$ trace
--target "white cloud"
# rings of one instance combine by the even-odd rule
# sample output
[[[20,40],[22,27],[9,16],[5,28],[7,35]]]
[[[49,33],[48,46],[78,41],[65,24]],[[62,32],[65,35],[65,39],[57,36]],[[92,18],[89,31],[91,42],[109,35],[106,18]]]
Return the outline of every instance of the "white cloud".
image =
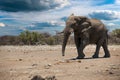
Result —
[[[50,23],[52,25],[56,25],[57,23],[58,22],[54,20],[47,23]]]
[[[120,5],[120,0],[116,0],[115,3],[118,5]]]
[[[120,19],[120,12],[116,11],[106,10],[96,10],[98,11],[94,11],[89,14],[90,17],[95,18],[96,18],[104,20],[111,20]]]
[[[53,9],[48,11],[38,12],[26,12],[28,13],[24,12],[15,12],[17,13],[12,12],[10,13],[0,12],[0,14],[3,14],[12,16],[14,19],[24,21],[30,21],[45,22],[54,21],[58,20],[57,21],[62,17],[68,16],[73,13],[76,15],[83,15],[85,16],[89,14],[90,13],[92,12],[90,11],[96,10],[96,8],[99,10],[101,10],[105,8],[106,6],[102,7],[104,6],[96,6],[94,7],[90,5],[94,2],[95,5],[95,1],[97,3],[99,2],[97,1],[92,0],[94,1],[88,1],[82,0],[84,1],[74,0],[76,1],[70,0],[41,0],[42,3],[43,1],[43,5],[46,6],[48,5],[49,8],[50,4],[59,5],[58,7],[59,9],[61,5],[61,7],[64,6],[71,4],[69,7],[70,8],[63,8],[59,10]],[[118,16],[120,15],[116,12],[112,13],[116,15],[116,16],[111,16],[114,18],[118,17],[117,16],[118,14]],[[110,4],[109,6],[106,7],[109,8],[110,8]],[[114,7],[112,6],[111,6],[112,8]]]
[[[5,27],[6,25],[5,24],[0,22],[0,27]]]
[[[107,28],[111,33],[112,30],[119,29],[120,29],[120,24],[119,24],[112,22],[107,22],[109,23],[105,23],[105,24]]]
[[[70,5],[70,4],[69,0],[55,0],[53,1],[57,4],[61,4],[60,5],[61,8],[65,6]]]
[[[56,8],[60,8],[64,7],[68,5],[70,5],[70,4],[69,0],[40,0],[40,4],[38,5],[41,5],[47,8],[51,8],[55,7]]]
[[[115,26],[117,24],[111,23],[106,24],[109,26]]]

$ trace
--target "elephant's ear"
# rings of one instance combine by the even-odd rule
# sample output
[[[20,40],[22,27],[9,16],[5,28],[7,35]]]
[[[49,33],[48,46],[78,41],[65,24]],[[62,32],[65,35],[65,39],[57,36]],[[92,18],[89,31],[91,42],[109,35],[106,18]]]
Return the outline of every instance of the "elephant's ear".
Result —
[[[88,18],[84,16],[79,17],[81,18],[81,22],[85,22]]]
[[[83,27],[83,28],[81,32],[83,33],[90,30],[91,28],[91,24],[90,26],[89,22],[85,22],[80,25]]]
[[[90,25],[88,26],[92,26],[90,19],[87,18],[85,21],[86,22]]]
[[[77,22],[75,23],[80,23],[81,19],[80,17],[76,16],[75,15],[74,20]]]
[[[90,29],[92,25],[90,19],[86,17],[81,18],[83,19],[83,21],[82,26],[83,24],[85,28],[86,27],[88,31]]]
[[[78,24],[81,24],[87,20],[88,18],[84,16],[77,16],[74,18]]]

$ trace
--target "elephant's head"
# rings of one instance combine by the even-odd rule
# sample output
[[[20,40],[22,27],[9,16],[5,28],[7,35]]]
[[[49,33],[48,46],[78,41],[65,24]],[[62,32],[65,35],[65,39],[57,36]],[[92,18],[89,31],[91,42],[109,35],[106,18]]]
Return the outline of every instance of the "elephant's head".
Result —
[[[79,28],[81,24],[85,22],[86,22],[90,23],[89,19],[87,17],[81,16],[74,16],[74,14],[70,15],[72,16],[69,16],[66,22],[66,26],[64,30],[63,29],[64,37],[62,47],[62,56],[66,55],[64,54],[67,42],[69,37],[71,33],[77,29],[78,29],[78,26]]]

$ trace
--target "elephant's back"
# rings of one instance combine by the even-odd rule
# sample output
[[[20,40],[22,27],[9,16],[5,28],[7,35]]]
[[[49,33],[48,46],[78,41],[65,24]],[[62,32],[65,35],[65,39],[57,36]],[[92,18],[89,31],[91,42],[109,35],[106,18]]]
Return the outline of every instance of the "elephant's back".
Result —
[[[99,20],[95,19],[91,19],[90,21],[92,26],[90,32],[90,43],[97,43],[98,40],[103,37],[106,36],[106,32],[107,30],[104,24]]]
[[[90,20],[92,27],[98,27],[102,25],[104,25],[100,20],[96,19],[90,19]]]
[[[106,27],[105,26],[102,21],[101,21],[97,19],[90,19],[90,20],[93,30],[98,31],[107,31]]]

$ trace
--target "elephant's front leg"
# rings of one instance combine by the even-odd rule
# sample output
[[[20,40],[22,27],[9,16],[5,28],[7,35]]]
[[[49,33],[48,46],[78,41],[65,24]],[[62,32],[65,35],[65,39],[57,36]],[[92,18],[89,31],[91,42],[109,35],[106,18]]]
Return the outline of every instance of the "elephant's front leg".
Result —
[[[78,56],[80,56],[79,50],[80,44],[81,39],[76,35],[74,35],[75,44],[77,49]]]
[[[86,31],[84,32],[79,36],[81,37],[80,44],[78,51],[78,55],[77,59],[82,59],[86,56],[85,55],[83,51],[85,47],[85,46],[89,44],[89,33]]]
[[[77,59],[82,59],[86,56],[85,55],[83,51],[86,45],[89,43],[88,38],[87,39],[85,38],[86,39],[81,39],[81,42],[79,43],[81,43],[79,48],[78,51],[78,55]]]

